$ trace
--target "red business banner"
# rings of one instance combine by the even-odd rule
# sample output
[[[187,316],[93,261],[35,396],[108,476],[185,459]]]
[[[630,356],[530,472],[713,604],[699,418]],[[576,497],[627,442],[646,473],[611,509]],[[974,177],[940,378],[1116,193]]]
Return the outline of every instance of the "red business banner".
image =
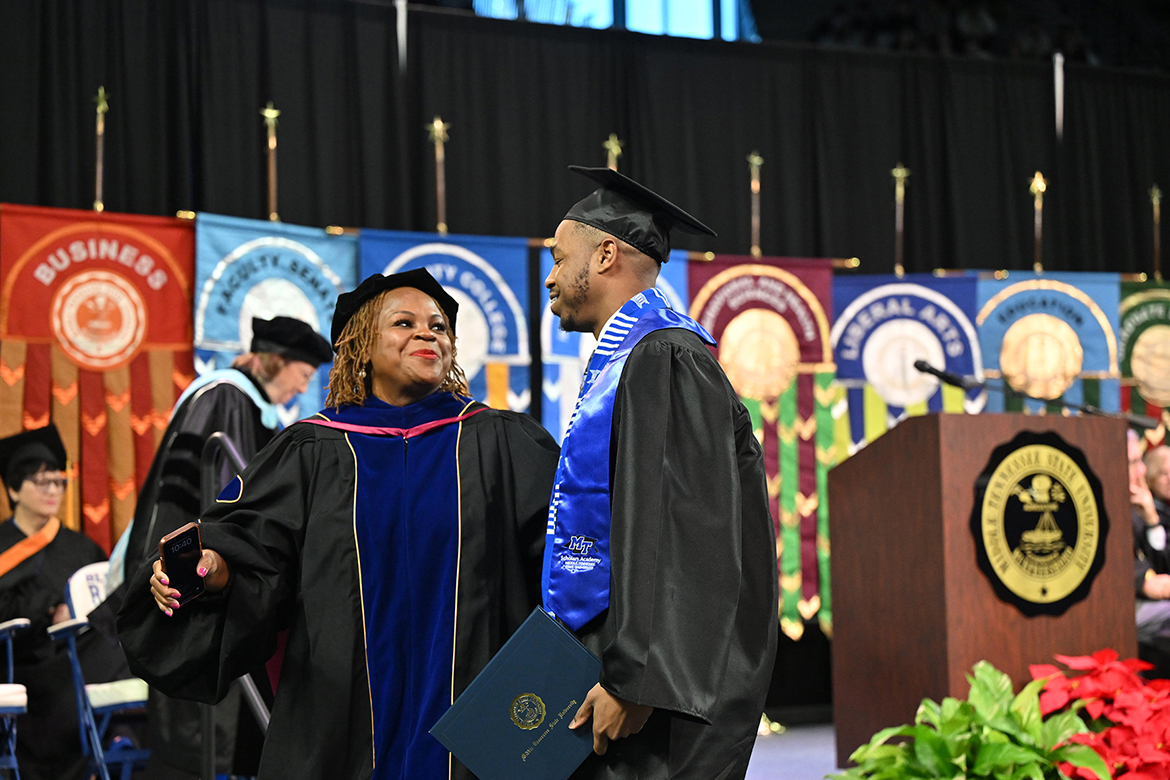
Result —
[[[191,222],[178,219],[0,204],[0,409],[23,409],[19,419],[7,414],[0,421],[0,436],[45,424],[50,415],[64,439],[74,480],[61,518],[72,527],[83,530],[109,551],[132,516],[134,501],[126,486],[138,483],[149,467],[157,435],[178,392],[190,381],[192,339],[191,288],[194,272],[194,230]],[[109,425],[125,426],[128,420],[133,433],[106,430]],[[133,452],[126,452],[125,442],[133,435]]]

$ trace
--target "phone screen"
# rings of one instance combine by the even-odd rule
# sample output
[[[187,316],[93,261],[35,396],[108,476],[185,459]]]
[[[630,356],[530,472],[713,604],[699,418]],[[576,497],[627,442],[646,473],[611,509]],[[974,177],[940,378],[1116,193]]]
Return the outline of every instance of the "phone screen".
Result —
[[[192,527],[160,542],[165,572],[171,588],[178,590],[180,594],[179,603],[184,604],[204,592],[204,579],[197,574],[198,563],[202,555],[199,531],[197,527]]]

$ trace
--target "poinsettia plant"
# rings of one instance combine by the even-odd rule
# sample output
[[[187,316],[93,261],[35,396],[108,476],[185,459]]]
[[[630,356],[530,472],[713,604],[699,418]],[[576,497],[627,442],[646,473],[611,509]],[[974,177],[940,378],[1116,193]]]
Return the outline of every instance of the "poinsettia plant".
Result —
[[[1046,664],[1029,667],[1035,682],[1044,680],[1039,702],[1042,715],[1070,712],[1082,707],[1092,720],[1090,732],[1073,735],[1069,741],[1090,747],[1099,754],[1117,780],[1170,780],[1170,680],[1144,681],[1139,673],[1153,666],[1137,659],[1120,660],[1116,651],[1105,649],[1088,656],[1054,656],[1058,661],[1076,674],[1071,676],[1057,666]],[[1061,770],[1070,777],[1096,780],[1080,766],[1062,765]]]
[[[925,698],[916,713],[915,724],[884,729],[850,756],[856,766],[831,777],[837,780],[902,780],[906,778],[925,778],[1017,780],[1051,780],[1072,775],[1067,766],[1089,780],[1108,780],[1110,775],[1104,760],[1095,747],[1074,739],[1089,731],[1078,711],[1087,705],[1067,700],[1061,704],[1062,711],[1043,717],[1039,694],[1049,678],[1036,679],[1014,696],[1010,678],[986,662],[979,662],[968,677],[970,690],[967,701],[947,697],[940,704]],[[891,740],[902,738],[902,742],[892,745]]]

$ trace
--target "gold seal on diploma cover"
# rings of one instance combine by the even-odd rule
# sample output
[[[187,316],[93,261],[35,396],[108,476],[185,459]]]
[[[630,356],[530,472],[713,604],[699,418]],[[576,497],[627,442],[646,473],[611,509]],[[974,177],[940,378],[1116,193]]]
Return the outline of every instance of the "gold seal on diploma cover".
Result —
[[[1046,604],[1061,600],[1078,588],[1085,579],[1096,558],[1101,535],[1099,511],[1093,489],[1084,471],[1069,455],[1053,446],[1034,444],[1019,448],[1002,460],[989,477],[981,508],[981,533],[988,560],[995,576],[1017,597],[1033,603]]]
[[[1137,338],[1132,349],[1130,359],[1131,373],[1136,380],[1142,396],[1151,403],[1163,407],[1170,406],[1170,325],[1156,324],[1145,329]]]
[[[774,311],[754,307],[739,314],[728,323],[720,338],[719,361],[739,396],[760,399],[776,398],[781,395],[794,379],[800,360],[800,349],[795,333],[783,316]]]
[[[546,708],[540,697],[534,694],[526,693],[515,698],[512,703],[510,709],[511,718],[514,724],[521,729],[530,730],[537,728],[543,723],[546,715]]]
[[[1035,398],[1057,399],[1071,386],[1081,371],[1083,362],[1083,350],[1072,326],[1049,314],[1031,314],[1020,319],[1009,327],[1003,337],[1000,355],[1000,366],[1004,377],[1012,388]]]

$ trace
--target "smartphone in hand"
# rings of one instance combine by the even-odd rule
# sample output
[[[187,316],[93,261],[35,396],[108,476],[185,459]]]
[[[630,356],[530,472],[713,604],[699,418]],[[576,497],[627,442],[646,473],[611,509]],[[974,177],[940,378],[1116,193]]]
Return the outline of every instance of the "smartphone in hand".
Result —
[[[159,549],[163,571],[167,576],[171,588],[180,591],[179,604],[184,604],[204,593],[204,580],[197,572],[198,564],[202,556],[200,529],[197,523],[191,522],[163,537],[159,543]]]

